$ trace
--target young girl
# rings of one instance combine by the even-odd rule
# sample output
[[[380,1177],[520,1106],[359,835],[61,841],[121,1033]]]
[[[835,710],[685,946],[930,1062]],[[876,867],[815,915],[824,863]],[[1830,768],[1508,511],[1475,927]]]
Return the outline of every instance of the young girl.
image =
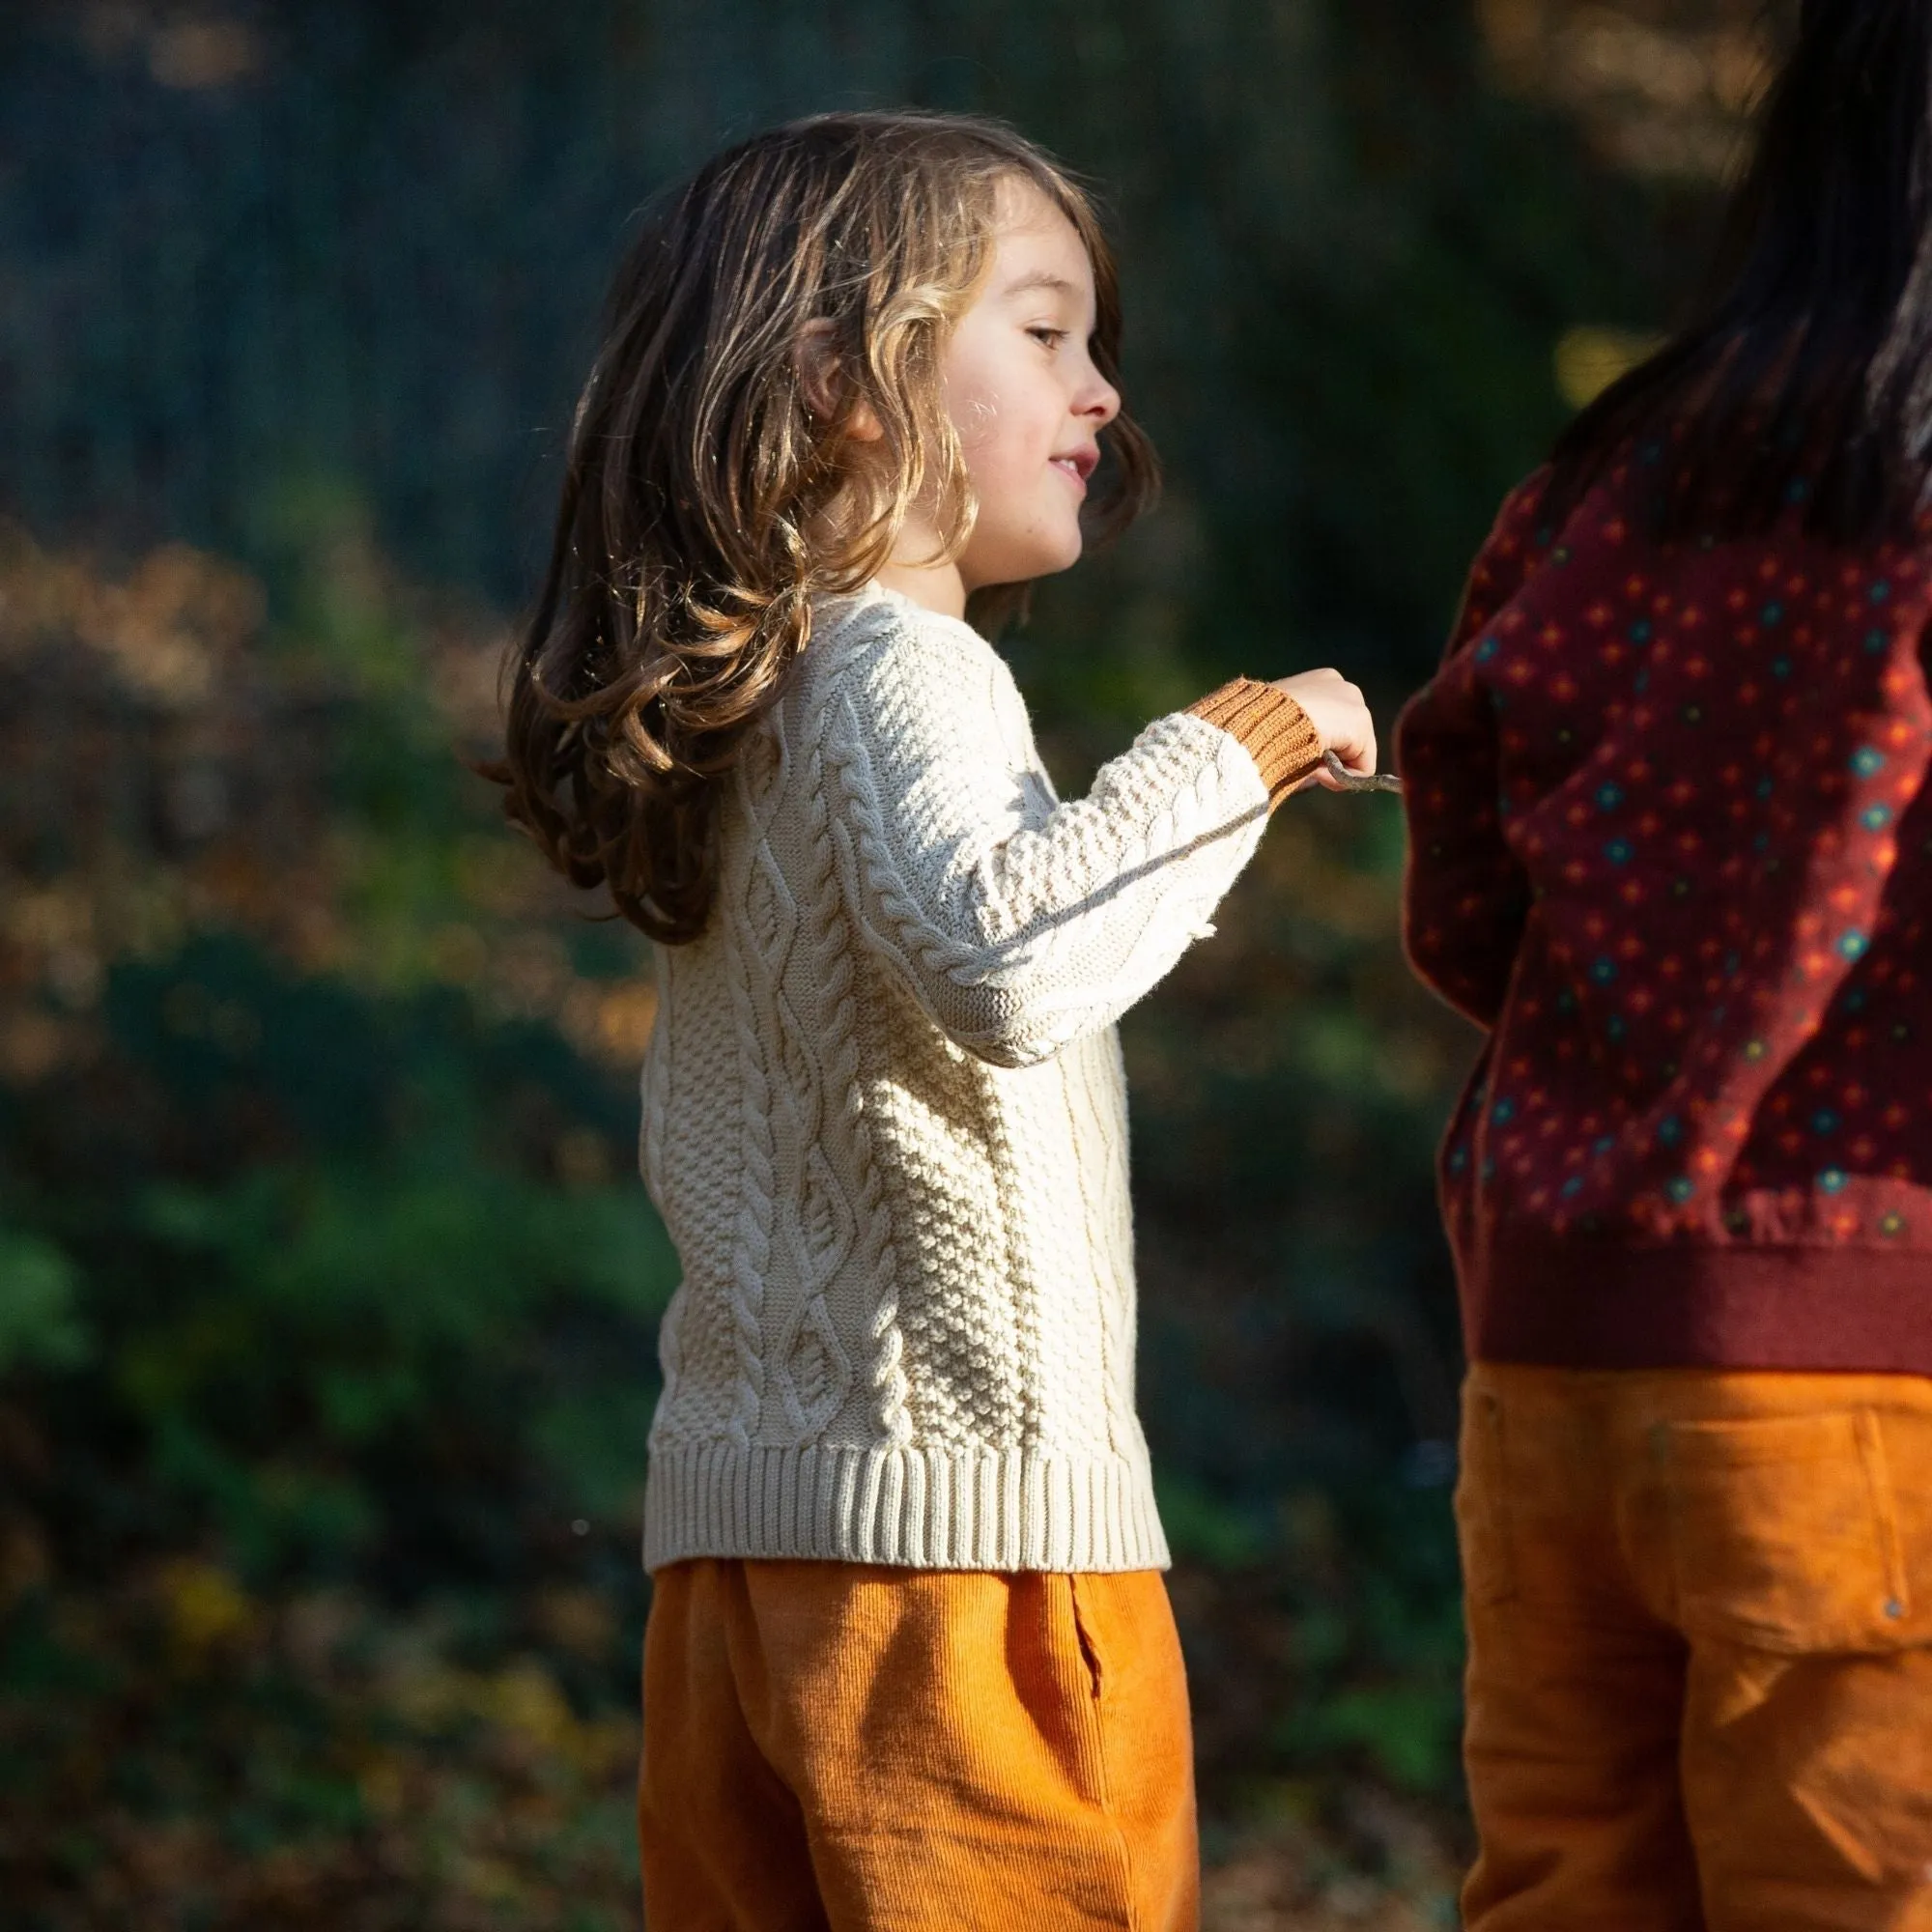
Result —
[[[1200,935],[1280,800],[1332,750],[1347,769],[1373,770],[1374,736],[1358,693],[1332,672],[1230,686],[1150,726],[1076,804],[1056,801],[1009,672],[964,611],[1077,560],[1084,525],[1119,529],[1150,496],[1152,457],[1114,386],[1121,321],[1113,269],[1087,200],[1040,152],[998,126],[958,118],[851,114],[784,127],[719,156],[663,207],[629,258],[578,414],[554,556],[542,600],[515,660],[506,766],[511,810],[574,881],[603,885],[656,944],[660,1012],[643,1078],[642,1169],[686,1270],[663,1327],[664,1392],[652,1433],[644,1549],[652,1573],[639,1822],[650,1927],[1188,1926],[1197,1886],[1182,1665],[1159,1572],[1167,1560],[1133,1404],[1134,1310],[1124,1096],[1113,1024]]]
[[[1470,1639],[1466,1757],[1481,1853],[1463,1901],[1476,1929],[1932,1927],[1932,707],[1924,658],[1932,571],[1932,9],[1922,0],[1808,0],[1734,212],[1719,296],[1701,320],[1586,411],[1505,510],[1476,568],[1445,667],[1400,726],[1412,838],[1406,936],[1416,968],[1490,1035],[1443,1150],[1442,1183],[1470,1354],[1459,1499]]]

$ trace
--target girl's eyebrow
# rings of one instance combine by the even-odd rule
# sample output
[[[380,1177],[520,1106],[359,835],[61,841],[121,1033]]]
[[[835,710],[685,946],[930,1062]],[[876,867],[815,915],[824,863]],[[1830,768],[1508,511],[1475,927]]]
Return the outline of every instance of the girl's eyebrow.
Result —
[[[1009,298],[1037,290],[1043,290],[1077,298],[1083,293],[1077,286],[1065,277],[1042,270],[1027,272],[1006,286],[1002,298]]]

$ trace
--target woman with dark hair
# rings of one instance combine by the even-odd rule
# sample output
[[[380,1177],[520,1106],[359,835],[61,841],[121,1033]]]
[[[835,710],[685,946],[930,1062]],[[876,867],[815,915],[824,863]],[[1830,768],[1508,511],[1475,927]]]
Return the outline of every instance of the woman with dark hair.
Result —
[[[1481,1852],[1463,1899],[1473,1928],[1932,1927],[1932,700],[1925,662],[1932,565],[1932,7],[1927,0],[1805,0],[1700,319],[1584,412],[1505,507],[1475,569],[1443,668],[1399,726],[1411,836],[1405,933],[1415,969],[1488,1036],[1442,1149],[1441,1183],[1470,1357],[1458,1500],[1470,1642],[1465,1752]]]

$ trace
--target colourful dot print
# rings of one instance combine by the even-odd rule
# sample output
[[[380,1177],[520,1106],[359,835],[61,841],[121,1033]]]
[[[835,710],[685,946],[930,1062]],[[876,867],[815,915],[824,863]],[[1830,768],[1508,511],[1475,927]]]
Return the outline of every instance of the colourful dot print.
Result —
[[[1870,1254],[1831,1278],[1858,1296],[1932,1235],[1932,696],[1920,642],[1932,632],[1932,527],[1853,551],[1807,532],[1802,491],[1763,532],[1668,543],[1652,536],[1643,461],[1634,453],[1575,503],[1549,504],[1542,475],[1511,497],[1471,575],[1463,617],[1439,674],[1404,713],[1397,734],[1411,838],[1405,929],[1414,967],[1489,1035],[1482,1072],[1442,1161],[1446,1207],[1467,1296],[1521,1294],[1538,1323],[1618,1252],[1781,1256]],[[1506,1288],[1507,1255],[1575,1253],[1539,1291]],[[1912,1292],[1932,1297],[1930,1253]]]

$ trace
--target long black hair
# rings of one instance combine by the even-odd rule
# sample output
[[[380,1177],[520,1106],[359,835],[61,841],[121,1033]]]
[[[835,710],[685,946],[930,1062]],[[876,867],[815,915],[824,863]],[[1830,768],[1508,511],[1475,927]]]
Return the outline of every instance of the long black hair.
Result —
[[[1572,505],[1632,442],[1655,443],[1659,489],[1653,504],[1660,538],[1759,531],[1800,503],[1807,529],[1831,542],[1856,542],[1907,526],[1925,505],[1932,480],[1932,0],[1802,0],[1794,43],[1766,99],[1754,157],[1728,209],[1713,278],[1696,320],[1577,415],[1553,449],[1550,500]]]

